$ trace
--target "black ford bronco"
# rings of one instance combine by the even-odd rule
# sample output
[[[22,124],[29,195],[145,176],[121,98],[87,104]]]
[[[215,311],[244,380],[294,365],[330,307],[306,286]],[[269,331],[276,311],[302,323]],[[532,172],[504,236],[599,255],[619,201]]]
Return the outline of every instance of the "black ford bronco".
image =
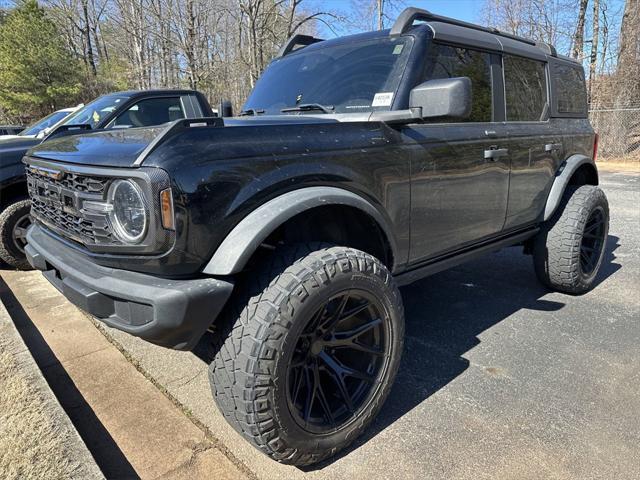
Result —
[[[261,451],[279,461],[303,466],[327,458],[354,440],[377,414],[391,388],[403,347],[403,307],[398,287],[488,252],[512,245],[523,245],[541,281],[550,288],[575,295],[590,289],[601,265],[608,232],[608,203],[598,184],[595,161],[596,137],[589,123],[582,65],[557,54],[554,47],[410,8],[404,11],[391,29],[323,41],[309,36],[293,36],[260,78],[238,118],[181,120],[162,127],[83,134],[46,142],[25,157],[34,224],[28,232],[27,258],[72,302],[109,325],[160,345],[180,349],[201,348],[208,338],[211,388],[217,405],[234,428]]]

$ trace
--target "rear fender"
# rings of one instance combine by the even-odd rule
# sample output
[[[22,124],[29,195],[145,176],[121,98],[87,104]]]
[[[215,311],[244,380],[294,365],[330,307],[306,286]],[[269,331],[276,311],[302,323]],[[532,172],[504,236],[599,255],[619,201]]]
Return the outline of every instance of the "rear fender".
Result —
[[[545,206],[544,217],[544,221],[548,220],[554,213],[560,204],[562,197],[574,174],[579,168],[586,164],[591,165],[597,173],[597,169],[593,160],[586,156],[577,154],[570,157],[562,163],[557,172]]]

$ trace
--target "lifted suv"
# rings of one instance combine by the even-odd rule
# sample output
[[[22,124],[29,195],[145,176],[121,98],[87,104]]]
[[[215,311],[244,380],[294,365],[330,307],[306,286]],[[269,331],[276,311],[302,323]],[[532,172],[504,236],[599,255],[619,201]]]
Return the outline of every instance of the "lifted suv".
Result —
[[[323,460],[353,441],[377,414],[391,388],[403,348],[403,309],[398,287],[501,247],[523,244],[541,281],[551,288],[576,295],[590,289],[603,259],[609,216],[607,200],[599,187],[595,163],[595,134],[588,120],[583,67],[546,45],[410,8],[404,11],[391,29],[325,41],[305,36],[292,37],[264,73],[244,107],[242,118],[182,120],[161,128],[87,134],[49,141],[25,156],[35,224],[28,233],[27,257],[68,299],[107,324],[163,346],[190,350],[203,338],[209,339],[210,379],[215,402],[235,429],[264,453],[281,462],[302,465]]]

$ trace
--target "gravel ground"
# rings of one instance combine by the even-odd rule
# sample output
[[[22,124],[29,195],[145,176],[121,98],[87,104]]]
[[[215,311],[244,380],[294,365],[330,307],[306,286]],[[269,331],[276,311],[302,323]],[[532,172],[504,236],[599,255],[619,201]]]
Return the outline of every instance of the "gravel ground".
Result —
[[[89,480],[104,478],[77,432],[60,406],[15,328],[4,307],[0,302],[0,479],[51,479],[56,478]]]
[[[260,479],[389,479],[393,478],[500,479],[640,479],[640,365],[640,176],[636,173],[601,172],[601,183],[610,201],[612,218],[605,263],[593,291],[580,297],[550,292],[537,283],[530,258],[521,254],[520,248],[511,248],[423,280],[403,289],[407,326],[406,349],[397,382],[380,416],[354,447],[337,458],[307,471],[277,464],[256,452],[225,423],[211,401],[204,361],[193,354],[162,349],[110,328],[108,332],[150,376],[216,436]]]

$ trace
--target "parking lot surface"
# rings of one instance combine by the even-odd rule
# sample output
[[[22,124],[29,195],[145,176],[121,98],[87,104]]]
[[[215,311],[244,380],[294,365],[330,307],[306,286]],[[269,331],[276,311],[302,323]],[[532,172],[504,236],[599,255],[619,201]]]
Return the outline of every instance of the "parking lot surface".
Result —
[[[479,479],[487,478],[640,479],[640,276],[640,177],[637,173],[602,173],[601,182],[610,202],[612,216],[605,261],[595,289],[583,297],[549,292],[537,282],[530,257],[522,255],[520,248],[510,248],[402,288],[406,311],[406,348],[396,384],[380,416],[356,444],[338,457],[308,470],[277,464],[253,449],[227,425],[213,403],[208,384],[206,363],[195,354],[162,349],[112,329],[105,329],[114,342],[121,346],[140,368],[179,403],[259,479],[410,479],[414,478]]]

